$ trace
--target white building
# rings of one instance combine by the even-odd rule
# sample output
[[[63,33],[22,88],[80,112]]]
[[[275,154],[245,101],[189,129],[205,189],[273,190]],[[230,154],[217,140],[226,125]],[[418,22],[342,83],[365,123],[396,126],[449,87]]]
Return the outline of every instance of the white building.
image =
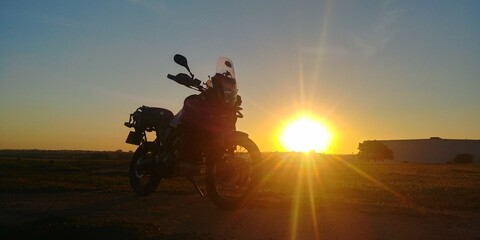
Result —
[[[480,163],[480,140],[441,139],[437,137],[433,137],[429,139],[396,140],[382,140],[380,141],[392,150],[394,155],[394,161],[405,161],[415,163],[445,163],[453,160],[457,154],[471,154],[475,163]]]

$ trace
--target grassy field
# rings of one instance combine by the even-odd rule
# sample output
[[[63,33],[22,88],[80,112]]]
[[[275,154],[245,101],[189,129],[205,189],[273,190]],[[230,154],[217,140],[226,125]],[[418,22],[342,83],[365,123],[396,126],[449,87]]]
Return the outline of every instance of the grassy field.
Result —
[[[270,158],[266,168],[264,186],[259,198],[265,198],[280,202],[288,201],[295,198],[309,199],[313,196],[318,201],[326,201],[341,204],[384,207],[414,208],[437,211],[452,210],[480,211],[480,165],[476,164],[457,165],[446,164],[379,163],[355,161],[345,161],[341,159],[302,156],[297,154],[274,159]],[[128,161],[92,160],[30,160],[2,159],[0,163],[0,193],[39,193],[75,191],[131,192],[127,179]],[[188,182],[181,179],[163,181],[158,191],[194,191]]]
[[[267,162],[264,175],[263,188],[251,207],[262,208],[293,208],[301,206],[357,209],[371,213],[380,213],[412,215],[423,215],[428,214],[447,215],[453,212],[480,213],[480,165],[476,164],[463,165],[443,164],[380,163],[353,161],[347,161],[340,158],[297,154],[266,155]],[[138,239],[149,233],[148,226],[123,219],[109,220],[101,220],[93,218],[59,217],[51,215],[29,222],[11,225],[6,215],[2,216],[2,212],[20,209],[22,195],[34,198],[40,195],[43,202],[48,196],[60,193],[71,193],[81,197],[91,193],[97,193],[127,196],[132,195],[127,176],[128,160],[94,160],[0,159],[0,234],[37,238],[41,236],[52,236],[52,231],[59,239],[76,232],[69,239],[84,239],[89,236],[110,239]],[[175,179],[161,182],[158,192],[179,195],[196,194],[191,184],[183,179]],[[157,238],[151,239],[188,239],[188,236],[180,236]],[[191,239],[213,239],[208,236],[190,236]],[[31,208],[37,207],[29,202]],[[28,213],[28,209],[19,211]],[[38,205],[47,208],[43,203]],[[202,178],[198,177],[199,184]]]
[[[457,211],[480,211],[480,165],[476,164],[459,165],[449,164],[380,163],[357,161],[346,161],[340,158],[330,157],[312,157],[297,155],[287,156],[270,164],[271,176],[267,178],[264,190],[265,196],[277,195],[283,198],[302,198],[309,199],[313,196],[317,202],[328,202],[339,205],[344,205],[380,208],[392,210],[412,210],[420,213],[424,211],[436,212]]]

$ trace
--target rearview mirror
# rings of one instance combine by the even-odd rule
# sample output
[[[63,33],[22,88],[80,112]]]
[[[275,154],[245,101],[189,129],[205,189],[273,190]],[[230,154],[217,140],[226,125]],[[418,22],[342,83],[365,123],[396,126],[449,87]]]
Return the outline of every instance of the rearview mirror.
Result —
[[[174,59],[175,63],[176,63],[184,67],[190,72],[190,71],[187,60],[183,55],[177,54],[175,56],[174,54]]]

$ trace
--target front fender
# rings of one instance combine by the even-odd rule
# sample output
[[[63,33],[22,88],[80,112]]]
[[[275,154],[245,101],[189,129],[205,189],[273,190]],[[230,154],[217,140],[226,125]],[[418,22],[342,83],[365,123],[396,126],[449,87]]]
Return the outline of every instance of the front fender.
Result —
[[[226,144],[230,144],[235,143],[237,139],[247,138],[250,136],[247,133],[239,131],[234,131],[225,137],[225,142]]]

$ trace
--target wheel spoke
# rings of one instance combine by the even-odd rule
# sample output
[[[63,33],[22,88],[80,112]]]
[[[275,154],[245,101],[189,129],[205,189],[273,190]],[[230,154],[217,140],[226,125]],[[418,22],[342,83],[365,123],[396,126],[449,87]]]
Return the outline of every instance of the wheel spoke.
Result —
[[[135,153],[131,161],[129,173],[130,184],[132,188],[137,194],[142,195],[147,195],[152,192],[156,189],[159,183],[161,178],[155,170],[154,167],[155,162],[154,159],[156,153],[154,145],[141,146]]]
[[[222,163],[217,165],[215,169],[215,175],[217,191],[219,195],[226,199],[230,199],[234,200],[243,197],[248,188],[250,180],[249,174],[249,170],[251,162],[252,161],[250,155],[245,147],[237,145],[233,152],[229,152],[225,154]]]

